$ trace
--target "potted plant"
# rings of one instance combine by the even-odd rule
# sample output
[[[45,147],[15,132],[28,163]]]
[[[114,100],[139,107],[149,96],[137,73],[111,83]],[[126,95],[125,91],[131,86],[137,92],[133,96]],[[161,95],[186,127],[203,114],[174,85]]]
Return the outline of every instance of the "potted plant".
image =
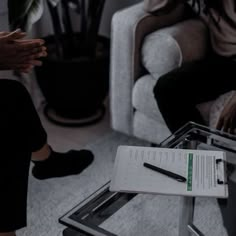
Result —
[[[50,35],[44,38],[48,49],[48,57],[43,60],[43,66],[35,69],[37,81],[47,102],[45,109],[45,113],[49,119],[59,124],[70,125],[82,125],[92,123],[102,118],[104,111],[103,102],[108,92],[109,70],[109,39],[98,34],[99,27],[104,6],[105,0],[12,0],[8,0],[9,18],[9,22],[12,29],[19,28],[27,29],[42,16],[44,3],[47,4],[50,14],[54,32]],[[72,9],[78,14],[80,23],[80,31],[76,33],[73,29],[70,14]]]

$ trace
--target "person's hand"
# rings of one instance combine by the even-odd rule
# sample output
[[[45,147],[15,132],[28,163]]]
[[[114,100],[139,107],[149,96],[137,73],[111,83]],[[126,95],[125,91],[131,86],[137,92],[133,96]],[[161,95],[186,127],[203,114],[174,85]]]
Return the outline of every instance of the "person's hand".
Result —
[[[10,33],[8,32],[4,32],[0,33],[0,70],[7,70],[11,69],[21,73],[27,73],[35,66],[41,66],[41,61],[37,58],[43,57],[47,55],[46,51],[46,47],[43,47],[44,41],[40,39],[22,39],[27,35],[19,30],[15,31]]]
[[[228,102],[225,106],[219,118],[216,128],[225,132],[230,132],[228,133],[234,134],[234,130],[236,127],[236,91],[235,93],[231,99]]]
[[[15,70],[21,73],[27,73],[35,66],[40,66],[43,64],[42,63],[39,59],[39,58],[44,57],[48,56],[47,55],[46,47],[42,44],[44,44],[44,41],[41,39],[34,39],[24,40],[20,39],[22,40],[14,40],[14,42],[16,45],[17,46],[25,49],[25,53],[22,58],[23,63],[18,65],[16,69]]]

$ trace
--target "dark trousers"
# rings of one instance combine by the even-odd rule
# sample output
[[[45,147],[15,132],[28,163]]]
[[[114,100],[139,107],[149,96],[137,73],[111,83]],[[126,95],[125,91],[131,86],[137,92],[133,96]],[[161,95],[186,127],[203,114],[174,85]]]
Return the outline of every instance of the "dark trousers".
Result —
[[[31,98],[24,86],[17,81],[1,79],[0,82],[0,232],[4,232],[13,231],[26,226],[26,216],[27,194],[28,178],[31,153],[33,151],[39,150],[47,141],[47,136],[41,124],[40,120],[32,102]]]
[[[205,60],[193,62],[185,65],[159,78],[159,79],[154,88],[154,94],[159,108],[168,127],[172,133],[174,132],[189,121],[193,121],[197,123],[206,125],[200,113],[196,107],[197,104],[213,100],[217,98],[220,95],[232,90],[236,90],[236,62],[231,59],[213,55],[212,55],[205,59]],[[226,227],[229,236],[236,236],[236,183],[230,182],[229,187],[229,193],[230,191],[229,199],[226,201],[219,200],[220,205],[225,227]]]
[[[204,121],[196,106],[197,104],[216,99],[220,95],[232,90],[236,89],[236,61],[218,56],[213,55],[201,61],[192,62],[172,71],[164,76],[160,77],[154,89],[154,94],[159,108],[167,125],[172,133],[174,132],[179,128],[189,121],[193,121],[204,125]]]

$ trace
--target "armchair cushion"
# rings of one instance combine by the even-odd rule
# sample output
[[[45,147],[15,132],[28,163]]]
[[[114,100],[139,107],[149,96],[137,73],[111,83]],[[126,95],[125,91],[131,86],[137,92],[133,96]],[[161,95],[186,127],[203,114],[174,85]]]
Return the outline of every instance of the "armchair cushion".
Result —
[[[207,43],[208,39],[207,34],[207,29],[203,21],[198,18],[195,18],[178,23],[172,26],[161,29],[155,32],[148,35],[145,39],[142,48],[142,62],[144,66],[151,75],[156,79],[157,79],[162,75],[170,71],[179,66],[183,63],[192,61],[200,59],[204,57],[207,51]]]
[[[132,94],[132,104],[135,109],[142,112],[143,113],[147,116],[157,121],[159,121],[164,125],[165,123],[159,110],[155,99],[154,96],[153,90],[156,83],[156,80],[149,74],[147,74],[138,79],[134,86]]]

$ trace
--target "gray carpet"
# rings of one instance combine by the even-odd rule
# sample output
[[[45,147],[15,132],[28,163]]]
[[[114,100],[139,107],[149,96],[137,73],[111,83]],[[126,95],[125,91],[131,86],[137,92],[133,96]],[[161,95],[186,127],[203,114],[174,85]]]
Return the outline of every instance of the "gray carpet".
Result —
[[[19,231],[18,236],[59,236],[65,227],[58,223],[58,218],[64,214],[73,207],[110,179],[116,150],[118,145],[147,145],[147,143],[112,131],[111,133],[103,137],[86,147],[92,150],[95,155],[95,160],[92,165],[79,175],[63,178],[39,181],[30,176],[29,186],[28,207],[28,227]],[[121,236],[152,236],[176,236],[177,234],[179,197],[169,196],[140,195],[133,201],[123,208],[101,226],[106,229],[111,230]],[[198,198],[196,204],[195,224],[208,236],[226,236],[222,223],[220,212],[215,199],[203,198]]]

